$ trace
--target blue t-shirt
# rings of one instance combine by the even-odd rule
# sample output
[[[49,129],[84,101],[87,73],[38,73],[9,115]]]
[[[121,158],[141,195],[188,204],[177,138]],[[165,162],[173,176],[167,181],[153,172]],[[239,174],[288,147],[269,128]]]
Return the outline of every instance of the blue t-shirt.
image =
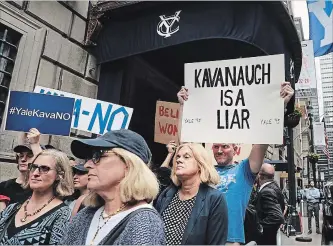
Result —
[[[216,169],[220,176],[222,181],[216,187],[225,194],[226,199],[228,208],[228,221],[229,219],[228,228],[228,242],[234,242],[245,243],[244,222],[246,209],[249,201],[252,189],[256,176],[251,171],[248,158],[237,164],[225,166],[216,166]]]

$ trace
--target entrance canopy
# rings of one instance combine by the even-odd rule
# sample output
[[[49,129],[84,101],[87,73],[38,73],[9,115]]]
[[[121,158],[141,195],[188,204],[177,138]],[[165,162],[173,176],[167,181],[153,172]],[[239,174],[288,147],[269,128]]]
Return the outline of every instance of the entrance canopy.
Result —
[[[166,155],[165,145],[154,142],[154,128],[156,105],[157,100],[177,102],[176,94],[184,83],[184,63],[231,59],[279,54],[285,54],[285,79],[292,82],[290,71],[290,63],[294,64],[295,81],[297,81],[300,73],[301,65],[301,45],[295,27],[282,2],[210,2],[206,1],[196,2],[142,2],[136,3],[130,2],[113,2],[109,1],[101,4],[109,9],[106,13],[101,6],[97,6],[94,11],[105,13],[98,20],[101,25],[91,26],[88,30],[88,43],[97,43],[92,50],[101,66],[101,70],[98,94],[98,99],[131,107],[134,111],[129,128],[139,133],[145,138],[153,153],[155,163],[162,163]],[[294,101],[290,100],[287,110],[287,114],[294,111]],[[92,22],[96,24],[96,19],[91,18]]]
[[[180,63],[183,68],[185,62],[190,62],[229,59],[244,57],[279,54],[285,54],[286,79],[290,80],[290,61],[294,63],[295,82],[297,81],[300,73],[301,65],[301,44],[292,20],[282,2],[226,2],[162,2],[151,4],[139,3],[109,11],[106,17],[102,21],[103,27],[97,39],[97,45],[93,51],[97,58],[99,63],[105,63],[140,54],[144,54],[144,59],[153,62],[163,70],[168,70],[173,64]],[[159,52],[153,55],[153,51]],[[142,8],[137,8],[141,4]],[[135,11],[132,10],[135,5]]]

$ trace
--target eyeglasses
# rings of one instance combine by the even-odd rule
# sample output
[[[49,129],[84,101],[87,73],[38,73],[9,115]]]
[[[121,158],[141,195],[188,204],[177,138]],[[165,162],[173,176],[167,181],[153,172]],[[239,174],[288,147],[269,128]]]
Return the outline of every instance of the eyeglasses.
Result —
[[[110,152],[110,150],[96,150],[92,153],[92,157],[91,158],[87,158],[86,161],[86,162],[90,160],[92,160],[92,161],[95,165],[100,161],[101,157],[103,157],[104,154]]]
[[[56,170],[49,167],[50,166],[43,165],[39,165],[31,163],[28,164],[28,165],[30,172],[34,172],[37,168],[40,174],[46,174],[51,170]]]

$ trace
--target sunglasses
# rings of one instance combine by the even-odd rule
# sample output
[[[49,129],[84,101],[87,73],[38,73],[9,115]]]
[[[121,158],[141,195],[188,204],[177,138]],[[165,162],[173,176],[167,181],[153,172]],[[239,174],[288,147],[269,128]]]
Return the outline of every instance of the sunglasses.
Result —
[[[39,165],[31,163],[28,164],[28,165],[30,172],[34,172],[37,168],[40,174],[46,174],[51,170],[56,170],[49,167],[50,166],[43,165]]]
[[[105,157],[104,153],[105,154],[109,152],[111,151],[109,150],[95,150],[94,152],[93,150],[92,157],[90,158],[88,158],[87,157],[86,162],[90,160],[92,160],[92,161],[95,165],[99,162],[102,157]]]

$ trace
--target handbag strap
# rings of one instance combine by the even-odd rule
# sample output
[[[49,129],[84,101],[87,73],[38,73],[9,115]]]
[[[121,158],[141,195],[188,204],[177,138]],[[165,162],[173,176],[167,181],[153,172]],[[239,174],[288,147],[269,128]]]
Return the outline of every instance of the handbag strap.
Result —
[[[110,231],[106,237],[107,239],[101,244],[104,245],[113,245],[114,243],[120,235],[125,228],[129,220],[135,216],[137,214],[143,211],[156,211],[152,208],[140,208],[134,211],[129,214],[124,218]]]
[[[21,207],[23,205],[19,204],[16,204],[18,205],[15,205],[5,220],[4,225],[0,234],[0,241],[2,240],[10,224],[15,216],[17,212]]]

